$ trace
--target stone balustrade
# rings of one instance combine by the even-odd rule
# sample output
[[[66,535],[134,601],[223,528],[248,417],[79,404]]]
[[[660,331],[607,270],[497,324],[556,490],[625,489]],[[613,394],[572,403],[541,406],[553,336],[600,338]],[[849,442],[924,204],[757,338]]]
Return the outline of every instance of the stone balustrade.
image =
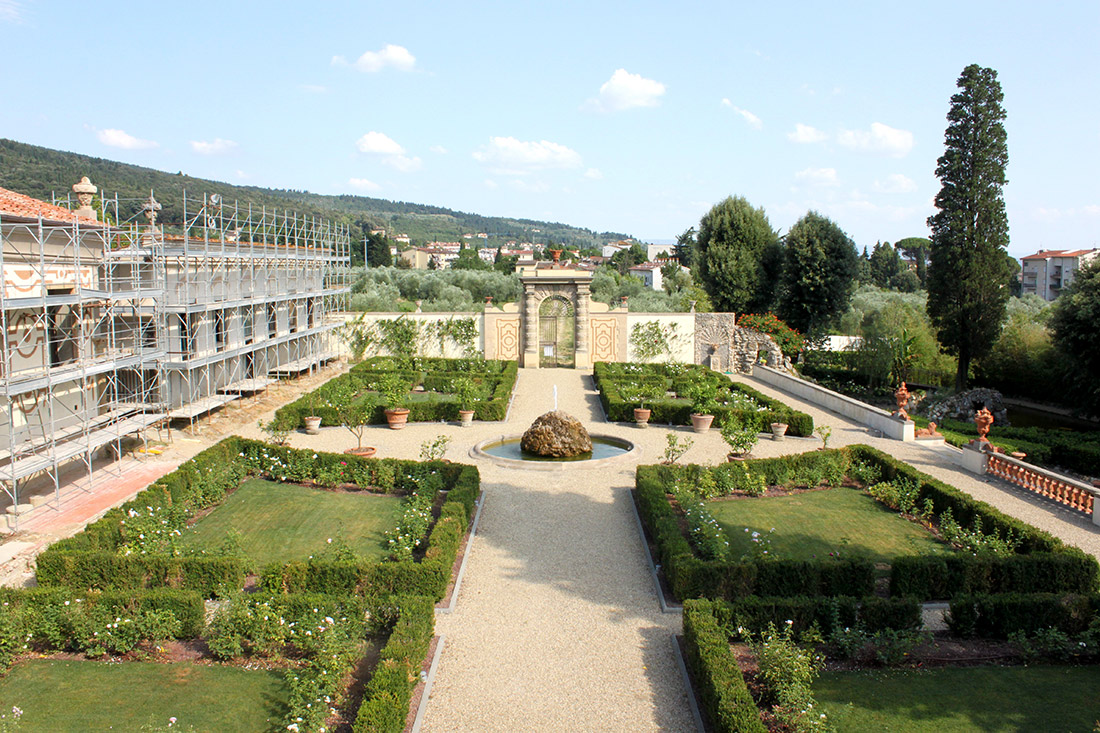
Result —
[[[1088,485],[1070,478],[1032,465],[1000,453],[988,453],[986,473],[1041,495],[1045,496],[1071,508],[1092,516],[1094,524],[1100,524],[1100,519],[1095,511],[1100,505],[1096,501],[1096,496],[1100,491]]]

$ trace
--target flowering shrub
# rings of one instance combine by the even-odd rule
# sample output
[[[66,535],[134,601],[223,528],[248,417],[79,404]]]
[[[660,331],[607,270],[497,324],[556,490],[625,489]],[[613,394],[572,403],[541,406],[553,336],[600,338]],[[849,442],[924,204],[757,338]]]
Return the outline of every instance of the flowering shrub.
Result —
[[[752,645],[759,665],[759,674],[774,704],[772,711],[781,722],[797,733],[821,733],[834,730],[826,716],[817,709],[811,686],[824,662],[823,657],[798,646],[792,639],[792,621],[787,620],[780,632],[771,622]]]
[[[708,560],[726,560],[729,553],[729,541],[721,527],[700,498],[678,483],[672,487],[673,495],[679,504],[688,525],[689,536],[696,551],[701,558]]]
[[[758,331],[770,335],[785,356],[792,357],[798,354],[803,348],[804,340],[802,335],[770,312],[765,314],[744,314],[737,321],[737,326]]]
[[[983,531],[981,517],[975,515],[971,529],[962,528],[955,520],[950,508],[939,515],[938,522],[939,529],[945,540],[971,555],[987,554],[992,556],[1009,557],[1017,553],[1021,540],[1010,531],[1002,536],[999,530],[987,534]]]

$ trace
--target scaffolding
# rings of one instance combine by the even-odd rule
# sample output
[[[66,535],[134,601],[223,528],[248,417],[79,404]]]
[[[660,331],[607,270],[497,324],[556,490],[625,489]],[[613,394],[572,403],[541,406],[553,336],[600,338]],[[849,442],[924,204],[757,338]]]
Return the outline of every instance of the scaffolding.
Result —
[[[336,314],[346,309],[350,275],[350,233],[347,226],[271,209],[223,203],[218,194],[189,199],[184,193],[182,231],[164,234],[163,256],[166,286],[163,308],[167,338],[165,396],[171,418],[194,422],[196,417],[249,394],[258,394],[279,379],[313,371],[341,354],[334,331],[341,321]]]
[[[5,414],[0,424],[0,481],[4,511],[13,516],[12,526],[17,526],[19,515],[52,497],[60,498],[62,466],[80,463],[93,483],[93,460],[103,448],[122,455],[124,441],[135,436],[144,443],[147,429],[166,420],[161,394],[163,346],[157,325],[163,320],[159,308],[164,287],[158,242],[143,236],[137,225],[111,226],[73,216],[24,216],[0,212],[0,326],[5,336],[0,352],[0,396]]]

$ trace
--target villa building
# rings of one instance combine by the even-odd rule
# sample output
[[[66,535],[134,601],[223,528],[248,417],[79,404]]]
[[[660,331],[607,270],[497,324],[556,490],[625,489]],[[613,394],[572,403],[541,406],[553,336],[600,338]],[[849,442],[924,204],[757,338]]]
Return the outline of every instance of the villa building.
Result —
[[[1021,289],[1023,294],[1036,294],[1048,301],[1053,301],[1073,281],[1076,271],[1100,254],[1100,249],[1086,249],[1084,250],[1040,250],[1036,253],[1022,258]]]

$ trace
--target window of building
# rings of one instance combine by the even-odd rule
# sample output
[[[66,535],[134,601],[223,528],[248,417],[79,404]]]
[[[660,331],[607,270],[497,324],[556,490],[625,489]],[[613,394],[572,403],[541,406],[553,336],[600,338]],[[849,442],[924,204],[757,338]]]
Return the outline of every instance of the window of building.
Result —
[[[180,351],[183,358],[189,358],[193,356],[195,352],[195,323],[191,314],[177,314],[179,326],[180,342]]]
[[[47,336],[49,355],[49,366],[56,367],[71,363],[76,360],[78,349],[78,313],[71,304],[47,306]],[[72,288],[64,289],[48,289],[48,296],[72,294]]]
[[[292,334],[299,330],[299,320],[298,316],[299,306],[295,301],[288,304],[289,312],[289,329]]]
[[[245,345],[253,343],[254,339],[254,325],[253,312],[251,308],[242,308],[240,311],[240,317],[242,321],[243,337]]]
[[[316,324],[316,298],[310,298],[306,300],[307,314],[307,328],[313,328]]]
[[[267,304],[266,309],[268,329],[268,338],[275,338],[278,332],[277,327],[277,308],[275,304]]]
[[[217,310],[213,312],[214,320],[214,325],[215,347],[215,351],[223,351],[226,346],[226,331],[225,314],[224,310]]]

